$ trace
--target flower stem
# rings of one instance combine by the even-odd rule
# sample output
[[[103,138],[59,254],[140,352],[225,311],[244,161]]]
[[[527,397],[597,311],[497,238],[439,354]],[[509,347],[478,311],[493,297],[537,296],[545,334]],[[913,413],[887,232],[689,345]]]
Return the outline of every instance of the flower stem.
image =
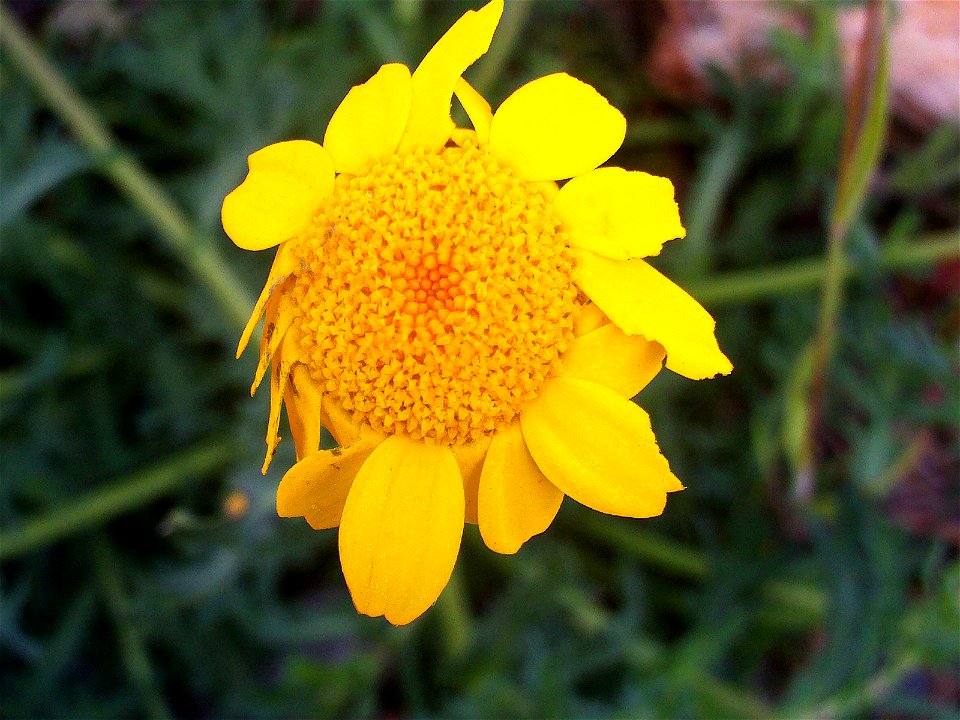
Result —
[[[472,624],[463,581],[462,573],[455,570],[437,603],[438,618],[441,624],[444,646],[448,659],[453,660],[460,657],[472,643]]]
[[[789,262],[762,268],[728,273],[690,282],[685,286],[698,300],[711,307],[746,303],[814,289],[824,283],[828,273],[829,260],[821,258]],[[960,257],[960,237],[956,233],[948,232],[929,236],[915,243],[892,245],[880,248],[877,266],[885,270],[901,270],[926,266],[946,259]],[[863,270],[845,263],[835,269],[841,281],[854,276]]]
[[[63,505],[41,513],[31,519],[20,529],[0,532],[0,561],[22,555],[63,539],[68,536],[104,523],[115,516],[142,506],[196,479],[225,465],[234,454],[234,443],[223,439],[210,441],[147,469],[139,470],[107,487],[97,489]]]
[[[593,539],[615,547],[644,561],[677,575],[692,579],[701,579],[709,573],[708,563],[701,553],[682,544],[651,532],[639,530],[632,526],[605,516],[586,515],[568,527],[574,530],[588,535]]]
[[[102,158],[102,171],[151,224],[176,255],[209,290],[230,322],[242,325],[246,320],[253,301],[208,238],[198,233],[184,213],[160,185],[134,158],[122,151],[113,136],[94,110],[84,101],[39,50],[13,14],[0,4],[0,37],[4,50],[46,103],[70,129],[84,148],[96,158]]]

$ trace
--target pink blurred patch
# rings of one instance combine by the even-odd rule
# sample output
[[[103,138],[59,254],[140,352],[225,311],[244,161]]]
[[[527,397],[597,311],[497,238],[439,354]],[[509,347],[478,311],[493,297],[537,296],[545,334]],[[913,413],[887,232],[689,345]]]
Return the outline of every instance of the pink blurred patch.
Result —
[[[668,19],[660,28],[650,58],[650,74],[655,83],[670,94],[704,99],[710,94],[705,71],[713,64],[740,80],[759,76],[773,81],[783,74],[770,58],[768,50],[769,31],[778,26],[802,33],[803,26],[796,14],[784,10],[781,4],[764,0],[667,0],[664,4]]]
[[[893,111],[896,116],[914,126],[925,129],[947,121],[960,122],[960,3],[955,0],[902,0],[896,4],[891,37],[891,54],[890,77]],[[855,61],[859,40],[863,33],[866,13],[861,7],[839,13],[838,30],[846,78],[849,83]]]
[[[805,31],[802,14],[773,0],[669,0],[664,4],[668,19],[660,29],[650,59],[650,77],[666,93],[687,98],[705,100],[709,98],[706,68],[716,64],[739,81],[760,78],[782,84],[786,79],[769,52],[769,33],[776,27],[801,34]],[[943,122],[960,122],[960,3],[955,0],[901,0],[895,5],[891,38],[891,75],[892,109],[895,116],[919,129],[927,129]],[[864,28],[865,12],[862,8],[849,8],[838,13],[837,22],[845,79],[849,83]]]

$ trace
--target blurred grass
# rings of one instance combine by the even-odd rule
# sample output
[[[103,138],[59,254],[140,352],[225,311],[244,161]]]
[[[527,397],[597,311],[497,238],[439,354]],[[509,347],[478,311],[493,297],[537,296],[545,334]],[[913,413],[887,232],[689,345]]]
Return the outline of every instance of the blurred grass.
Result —
[[[697,384],[664,373],[641,397],[673,468],[688,487],[659,519],[640,522],[595,515],[567,500],[554,527],[510,558],[491,554],[469,527],[454,578],[438,606],[410,628],[398,629],[355,615],[340,576],[335,535],[274,517],[273,491],[293,452],[284,447],[271,475],[258,476],[266,398],[245,396],[251,361],[232,362],[232,346],[269,259],[236,250],[218,229],[220,199],[244,175],[246,154],[279,138],[322,136],[326,120],[348,88],[389,60],[415,61],[469,4],[406,0],[393,3],[79,3],[81,22],[65,23],[68,4],[8,4],[0,21],[0,442],[0,715],[7,717],[314,717],[371,716],[503,717],[955,717],[958,711],[958,608],[957,296],[958,132],[955,125],[886,145],[845,238],[844,296],[815,445],[820,461],[811,494],[797,499],[788,460],[806,395],[796,392],[797,367],[815,331],[831,223],[827,201],[836,191],[844,116],[832,6],[810,6],[807,40],[781,32],[773,39],[787,75],[786,87],[714,77],[719,103],[709,106],[672,101],[651,89],[634,57],[658,20],[654,5],[632,7],[641,28],[627,29],[610,5],[542,2],[509,6],[494,46],[470,77],[496,100],[538,74],[563,69],[589,80],[629,114],[630,132],[616,163],[674,176],[690,236],[657,259],[716,312],[719,336],[738,369],[729,379]],[[251,499],[247,513],[235,518],[223,504],[236,491]],[[21,38],[10,10],[31,25]]]

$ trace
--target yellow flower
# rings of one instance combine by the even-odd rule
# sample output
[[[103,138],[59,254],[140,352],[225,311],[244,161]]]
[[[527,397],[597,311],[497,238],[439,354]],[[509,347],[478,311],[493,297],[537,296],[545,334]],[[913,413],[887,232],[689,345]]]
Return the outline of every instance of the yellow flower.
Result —
[[[266,316],[254,391],[271,366],[271,405],[264,472],[276,448],[281,402],[285,404],[299,460],[278,487],[277,509],[283,517],[303,516],[316,529],[338,527],[342,570],[357,610],[399,625],[411,622],[434,603],[453,571],[465,522],[478,523],[484,542],[496,552],[511,553],[550,525],[565,495],[600,512],[637,518],[660,515],[668,493],[683,489],[657,446],[647,414],[630,400],[665,366],[691,379],[703,379],[733,369],[714,339],[714,320],[695,300],[641,259],[659,253],[664,242],[684,235],[670,180],[612,167],[596,169],[622,145],[627,121],[594,88],[560,72],[521,86],[496,112],[460,75],[487,50],[502,13],[503,0],[493,0],[480,10],[468,12],[439,40],[412,75],[404,65],[390,64],[349,92],[329,122],[322,145],[300,139],[269,146],[249,156],[249,175],[224,201],[221,220],[228,235],[242,249],[261,250],[280,245],[267,282],[239,344],[240,356],[261,316]],[[454,93],[472,121],[473,130],[455,128],[449,113]],[[322,424],[341,445],[337,450],[318,450]]]

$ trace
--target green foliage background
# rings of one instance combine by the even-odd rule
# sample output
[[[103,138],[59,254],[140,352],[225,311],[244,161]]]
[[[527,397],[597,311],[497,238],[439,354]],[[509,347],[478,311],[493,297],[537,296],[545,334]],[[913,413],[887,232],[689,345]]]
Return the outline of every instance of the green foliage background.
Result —
[[[956,717],[960,701],[957,402],[957,227],[960,142],[955,124],[919,136],[895,125],[846,244],[850,269],[821,419],[813,431],[818,462],[810,489],[803,483],[802,438],[807,429],[809,345],[816,331],[844,115],[832,6],[810,4],[808,39],[777,31],[772,46],[787,75],[782,87],[714,74],[715,102],[672,101],[650,86],[642,60],[661,16],[657,5],[545,2],[510,6],[490,54],[467,75],[497,104],[517,86],[544,73],[565,70],[593,84],[629,117],[629,137],[613,163],[675,178],[689,237],[667,248],[657,264],[688,287],[715,313],[721,343],[737,368],[731,377],[697,384],[665,372],[640,397],[676,473],[688,486],[658,519],[640,522],[594,514],[567,499],[553,528],[510,557],[491,554],[469,526],[453,580],[436,607],[406,629],[355,615],[340,574],[335,535],[274,516],[275,485],[294,457],[287,441],[267,477],[259,476],[267,395],[246,396],[255,359],[232,360],[236,339],[271,258],[235,249],[219,228],[220,200],[243,177],[247,154],[280,138],[322,138],[326,121],[346,91],[388,60],[414,64],[469,4],[434,2],[168,2],[104,4],[80,26],[52,20],[65,5],[14,4],[37,46],[116,138],[103,138],[51,101],[52,86],[4,35],[0,65],[0,331],[0,714],[4,717]],[[223,504],[236,491],[250,499],[247,513],[233,518]]]

